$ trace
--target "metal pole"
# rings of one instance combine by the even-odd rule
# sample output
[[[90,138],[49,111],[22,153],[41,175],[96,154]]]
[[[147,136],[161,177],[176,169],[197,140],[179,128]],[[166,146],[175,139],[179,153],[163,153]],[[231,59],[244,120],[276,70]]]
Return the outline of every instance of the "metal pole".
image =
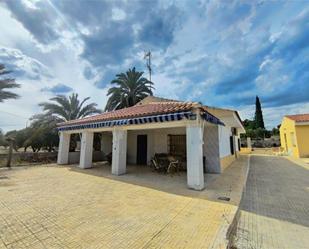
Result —
[[[149,69],[149,77],[151,82],[151,53],[149,50],[149,54],[148,61],[149,59],[148,63],[149,67],[148,65]]]

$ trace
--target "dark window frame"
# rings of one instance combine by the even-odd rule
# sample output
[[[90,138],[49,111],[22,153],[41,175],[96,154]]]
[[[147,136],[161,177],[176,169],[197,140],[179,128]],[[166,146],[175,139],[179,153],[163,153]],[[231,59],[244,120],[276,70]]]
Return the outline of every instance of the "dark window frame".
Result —
[[[230,149],[231,155],[234,155],[235,152],[234,147],[234,136],[230,136]]]
[[[168,152],[170,155],[179,156],[185,156],[186,154],[186,135],[182,134],[177,135],[171,134],[169,134],[168,137]]]

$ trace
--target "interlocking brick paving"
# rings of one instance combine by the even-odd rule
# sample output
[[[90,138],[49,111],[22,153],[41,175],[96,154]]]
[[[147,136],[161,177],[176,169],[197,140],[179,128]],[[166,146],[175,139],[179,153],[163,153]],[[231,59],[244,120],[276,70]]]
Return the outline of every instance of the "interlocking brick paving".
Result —
[[[218,238],[224,236],[223,232],[233,217],[238,206],[230,204],[237,199],[241,192],[241,182],[243,178],[243,169],[236,163],[222,175],[206,176],[206,182],[209,189],[201,192],[186,189],[186,173],[172,177],[152,172],[141,168],[132,173],[130,166],[127,175],[113,177],[110,173],[110,166],[105,165],[100,167],[86,170],[79,169],[75,166],[66,167],[53,165],[49,166],[30,167],[8,170],[0,170],[0,175],[4,175],[9,178],[0,180],[0,248],[151,248],[223,248],[223,244],[218,243]],[[217,196],[222,194],[228,195],[233,199],[229,203],[217,201]]]
[[[308,168],[302,167],[284,158],[267,156],[252,156],[246,188],[240,207],[241,207],[240,219],[238,225],[236,242],[237,248],[250,248],[254,249],[265,248],[296,249],[309,248],[309,172]]]

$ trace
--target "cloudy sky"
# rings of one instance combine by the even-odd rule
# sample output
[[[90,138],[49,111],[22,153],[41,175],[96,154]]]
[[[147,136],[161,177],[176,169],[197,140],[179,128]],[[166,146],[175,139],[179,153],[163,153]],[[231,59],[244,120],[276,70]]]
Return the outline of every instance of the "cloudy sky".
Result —
[[[0,61],[13,71],[17,82],[21,84],[21,88],[15,91],[22,96],[17,100],[10,100],[0,104],[0,127],[5,131],[25,127],[30,116],[40,112],[39,103],[48,99],[57,94],[69,94],[76,92],[83,98],[88,96],[103,109],[107,100],[106,93],[110,82],[116,73],[122,72],[133,66],[142,71],[146,70],[143,58],[144,51],[151,50],[153,55],[153,80],[155,84],[155,95],[174,99],[200,101],[207,105],[238,109],[243,119],[253,117],[255,96],[260,96],[267,128],[271,128],[279,124],[284,114],[309,112],[309,1],[250,1],[145,1],[49,0],[38,1],[30,0],[2,0],[0,4]]]

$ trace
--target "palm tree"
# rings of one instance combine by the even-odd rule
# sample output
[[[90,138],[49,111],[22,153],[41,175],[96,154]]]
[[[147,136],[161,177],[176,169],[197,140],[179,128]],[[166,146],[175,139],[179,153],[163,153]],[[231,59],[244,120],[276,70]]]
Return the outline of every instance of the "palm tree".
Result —
[[[63,95],[58,95],[50,99],[53,102],[44,102],[39,104],[39,106],[43,107],[44,115],[55,118],[59,122],[63,122],[81,118],[94,114],[102,113],[100,112],[102,111],[96,108],[97,104],[96,103],[92,103],[84,105],[90,98],[89,96],[81,101],[78,98],[78,94],[73,93],[71,96],[67,97]]]
[[[6,89],[17,88],[21,86],[15,82],[15,79],[11,78],[3,78],[5,79],[0,79],[0,102],[2,102],[7,99],[15,99],[19,97],[18,95],[9,91],[3,89]],[[4,65],[2,64],[0,64],[0,76],[11,73],[11,71],[6,70]]]
[[[55,127],[57,122],[63,122],[71,120],[78,119],[94,114],[102,113],[100,112],[102,111],[96,108],[97,104],[96,103],[92,103],[85,105],[85,104],[90,98],[89,96],[81,101],[78,98],[78,94],[73,94],[68,97],[62,95],[58,95],[50,99],[53,102],[46,102],[38,104],[43,108],[44,114],[35,115],[32,119],[34,120],[34,124],[39,124],[46,127],[47,124],[51,124],[53,123]],[[70,147],[70,151],[75,151],[77,138],[76,134],[72,134],[71,137]]]
[[[134,66],[133,69],[129,69],[126,73],[117,74],[115,79],[111,81],[111,84],[115,84],[118,85],[110,88],[107,95],[110,96],[107,102],[105,109],[107,111],[115,110],[123,108],[132,106],[139,102],[147,96],[152,95],[153,83],[142,76],[144,72],[139,72],[135,70]]]

